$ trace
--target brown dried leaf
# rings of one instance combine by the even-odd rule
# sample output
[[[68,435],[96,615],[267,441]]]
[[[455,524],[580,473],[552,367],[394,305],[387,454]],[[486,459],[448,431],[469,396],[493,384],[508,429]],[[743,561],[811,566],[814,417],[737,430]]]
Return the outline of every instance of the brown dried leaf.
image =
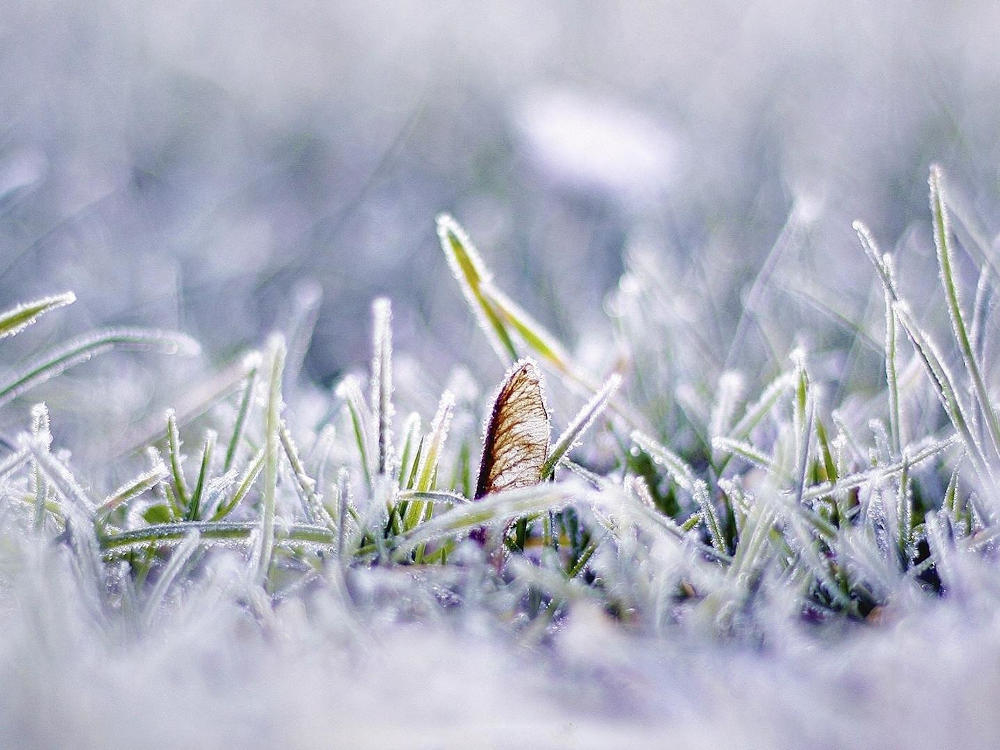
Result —
[[[550,423],[543,397],[540,376],[537,366],[530,360],[519,360],[505,379],[496,398],[485,434],[483,453],[475,496],[476,500],[492,492],[538,484],[549,448]]]

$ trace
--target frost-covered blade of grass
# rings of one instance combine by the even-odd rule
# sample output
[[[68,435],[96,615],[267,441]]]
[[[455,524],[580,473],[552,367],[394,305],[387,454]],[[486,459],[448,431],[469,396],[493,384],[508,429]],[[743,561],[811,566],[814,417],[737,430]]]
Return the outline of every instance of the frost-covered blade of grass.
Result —
[[[100,550],[105,559],[112,559],[151,549],[177,546],[193,531],[198,531],[200,544],[217,544],[223,546],[238,546],[245,549],[252,547],[255,540],[260,534],[260,521],[186,521],[164,524],[153,524],[140,528],[109,534],[100,539]],[[285,548],[322,548],[332,552],[337,546],[337,539],[329,529],[321,526],[299,523],[274,527],[271,546]]]
[[[186,520],[197,520],[200,516],[202,498],[206,485],[218,434],[213,430],[208,430],[205,436],[200,464],[195,486],[191,493],[188,505]]]
[[[375,463],[377,450],[371,424],[371,416],[363,398],[360,385],[354,376],[348,376],[337,385],[336,395],[344,400],[349,416],[361,467],[363,471],[366,484],[372,489],[376,470]]]
[[[388,299],[380,298],[373,303],[373,354],[371,372],[371,393],[370,400],[377,434],[376,441],[377,451],[376,470],[380,475],[389,472],[392,457],[392,434],[391,430],[393,414],[392,395],[392,360],[391,307]]]
[[[478,252],[465,232],[451,216],[441,214],[437,221],[439,238],[447,259],[468,303],[497,354],[506,367],[522,357],[514,340],[515,334],[527,350],[534,354],[548,369],[565,377],[567,384],[576,390],[590,392],[597,389],[596,384],[574,364],[569,354],[556,338],[530,315],[494,285],[492,276]]]
[[[143,621],[147,629],[158,613],[167,591],[176,580],[197,550],[201,535],[197,529],[191,529],[180,544],[175,548],[168,563],[161,573],[147,599]]]
[[[971,429],[966,409],[960,400],[953,377],[936,348],[913,319],[906,304],[899,295],[891,269],[891,262],[880,255],[870,233],[859,221],[853,224],[865,251],[879,275],[886,292],[892,299],[893,315],[909,338],[931,380],[935,392],[956,430],[965,444],[979,472],[987,478],[990,474],[989,465],[980,443]]]
[[[621,377],[615,373],[608,380],[601,389],[578,413],[550,449],[549,454],[541,468],[540,475],[543,480],[548,478],[565,455],[578,443],[582,436],[603,411],[614,394],[621,384]]]
[[[697,481],[694,469],[678,455],[653,439],[637,431],[632,433],[631,439],[634,444],[644,451],[657,463],[667,469],[676,483],[689,493],[694,494]]]
[[[419,491],[428,491],[432,489],[443,447],[449,431],[455,403],[454,397],[450,391],[445,391],[441,397],[437,411],[424,441],[416,474],[416,480],[414,488]]]
[[[71,292],[65,292],[18,305],[13,309],[0,313],[0,338],[13,336],[38,320],[43,314],[64,306],[69,305],[76,301],[76,296]]]
[[[401,450],[398,471],[398,488],[407,490],[412,484],[411,479],[415,478],[416,470],[419,463],[419,458],[421,439],[421,422],[420,415],[414,412],[410,414],[404,425],[403,432],[404,438]]]
[[[233,464],[243,436],[247,418],[250,412],[253,400],[261,358],[259,352],[253,352],[244,359],[244,367],[246,371],[245,382],[231,436],[228,442],[223,467],[223,471],[229,471]]]
[[[149,350],[170,354],[195,355],[201,350],[199,344],[189,337],[176,332],[145,329],[108,329],[73,339],[22,368],[4,384],[0,386],[0,408],[29,390],[77,365],[87,361],[94,357],[117,348]]]
[[[984,414],[993,449],[992,458],[1000,460],[1000,422],[988,391],[974,351],[960,303],[958,288],[953,269],[954,257],[951,245],[951,232],[943,184],[943,178],[940,167],[933,165],[929,177],[931,211],[933,219],[934,239],[942,282],[954,334],[972,385],[972,389],[980,410]]]
[[[158,451],[151,446],[146,453],[151,468],[120,487],[102,502],[97,511],[98,517],[104,516],[133,499],[154,488],[167,478],[170,474]]]
[[[322,496],[318,490],[316,480],[309,476],[299,456],[298,450],[283,420],[280,425],[280,440],[296,481],[304,512],[311,523],[321,524],[333,528],[334,524],[323,504]]]
[[[437,219],[437,229],[442,248],[454,275],[469,305],[496,353],[505,367],[518,359],[518,352],[504,323],[491,302],[484,292],[483,287],[491,278],[478,252],[464,231],[452,217],[442,213]]]
[[[266,583],[271,563],[274,540],[275,508],[278,476],[278,460],[280,420],[283,405],[282,396],[282,378],[284,366],[285,346],[283,339],[275,334],[269,345],[268,392],[264,423],[264,440],[263,493],[260,525],[261,537],[259,557],[256,563],[256,577],[262,583]]]
[[[471,531],[482,526],[493,524],[500,525],[520,516],[541,513],[560,509],[573,499],[574,485],[550,484],[546,483],[529,487],[503,491],[487,495],[474,503],[460,504],[422,524],[398,540],[396,559],[400,559],[419,545],[438,540],[443,537]]]
[[[747,442],[735,440],[724,437],[713,438],[712,445],[717,452],[725,454],[728,462],[728,456],[738,456],[749,463],[765,470],[780,477],[783,473],[782,468],[775,463],[773,459]]]

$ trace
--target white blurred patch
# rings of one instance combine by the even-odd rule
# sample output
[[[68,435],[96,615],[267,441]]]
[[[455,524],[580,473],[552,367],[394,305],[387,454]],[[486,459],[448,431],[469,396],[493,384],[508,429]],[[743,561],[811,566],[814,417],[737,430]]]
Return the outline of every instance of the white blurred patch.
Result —
[[[0,159],[0,199],[18,190],[31,187],[38,183],[44,177],[48,167],[48,162],[44,154],[40,150],[28,148],[16,151]]]
[[[575,188],[603,190],[623,198],[640,199],[658,196],[676,181],[680,165],[678,140],[666,128],[642,113],[614,101],[565,89],[550,88],[536,90],[523,99],[516,109],[515,122],[526,146],[543,171],[556,181]]]

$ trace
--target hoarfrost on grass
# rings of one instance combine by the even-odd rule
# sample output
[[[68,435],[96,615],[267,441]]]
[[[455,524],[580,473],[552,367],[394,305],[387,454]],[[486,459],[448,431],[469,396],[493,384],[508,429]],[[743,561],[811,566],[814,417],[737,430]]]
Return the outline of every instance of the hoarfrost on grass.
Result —
[[[819,2],[732,7],[576,9],[516,2],[494,7],[485,23],[451,7],[277,8],[235,13],[231,6],[136,8],[63,2],[10,15],[1,86],[10,116],[0,148],[4,364],[0,448],[0,744],[15,746],[527,745],[838,746],[992,746],[999,730],[990,701],[1000,682],[996,584],[998,435],[992,353],[995,215],[996,105],[995,6],[972,2],[946,14],[902,4],[830,8]],[[529,355],[545,369],[554,424],[565,426],[540,474],[555,480],[473,501],[483,402],[506,366]],[[922,154],[935,154],[957,179],[930,171],[931,215],[925,218]],[[463,221],[481,252],[452,218],[438,222],[446,257],[436,256],[429,217],[445,207]],[[511,526],[499,556],[475,541],[474,529]],[[159,360],[197,347],[175,327],[206,343],[204,358]],[[266,349],[240,358],[273,328],[285,333]]]

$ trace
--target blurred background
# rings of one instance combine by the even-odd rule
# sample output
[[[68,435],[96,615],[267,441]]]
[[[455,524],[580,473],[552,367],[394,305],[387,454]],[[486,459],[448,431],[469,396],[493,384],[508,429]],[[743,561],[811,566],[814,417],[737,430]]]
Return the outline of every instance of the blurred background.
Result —
[[[942,162],[971,214],[996,216],[1000,135],[1000,5],[992,2],[678,2],[644,3],[285,2],[74,0],[14,2],[0,13],[0,298],[4,305],[72,288],[80,302],[5,345],[7,365],[43,344],[98,325],[131,324],[178,328],[199,338],[213,367],[293,321],[302,300],[322,289],[323,301],[304,372],[324,385],[368,358],[370,300],[385,294],[394,300],[396,349],[413,355],[432,380],[461,364],[494,383],[500,372],[450,276],[434,232],[434,215],[448,210],[464,225],[496,273],[498,284],[582,355],[610,337],[614,291],[630,257],[656,268],[699,332],[716,345],[717,366],[754,367],[760,342],[730,349],[748,293],[759,313],[774,312],[791,334],[807,329],[820,349],[871,304],[873,280],[849,223],[864,218],[887,249],[899,243],[912,289],[934,282],[926,185],[928,164]],[[147,362],[134,373],[137,393],[115,392],[122,409],[142,403],[145,383],[166,377]],[[93,369],[86,381],[61,380],[66,402],[93,390]]]

